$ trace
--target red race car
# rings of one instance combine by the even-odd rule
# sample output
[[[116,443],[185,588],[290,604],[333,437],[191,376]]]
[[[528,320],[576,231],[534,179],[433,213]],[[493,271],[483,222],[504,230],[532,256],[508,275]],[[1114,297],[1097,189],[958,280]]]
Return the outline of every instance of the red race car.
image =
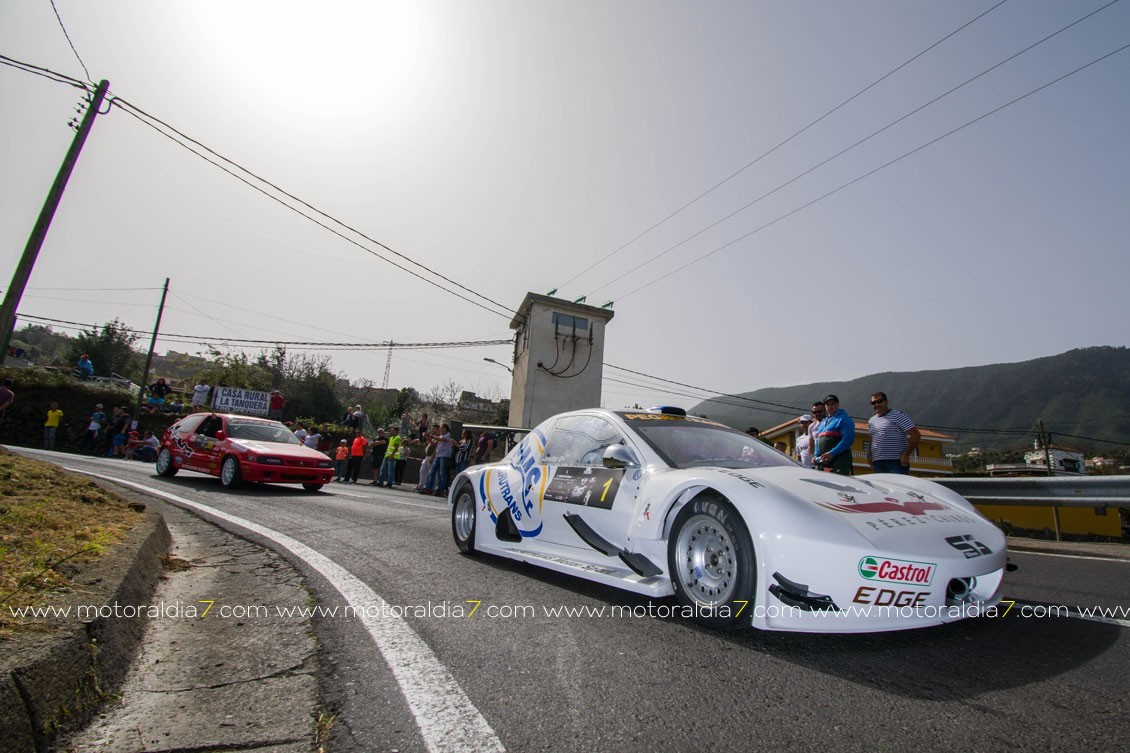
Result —
[[[299,483],[308,491],[317,491],[334,477],[332,462],[325,454],[304,446],[287,426],[276,421],[239,415],[197,413],[187,417],[170,427],[163,435],[155,469],[161,476],[172,476],[182,469],[218,476],[225,488],[236,488],[244,482]]]

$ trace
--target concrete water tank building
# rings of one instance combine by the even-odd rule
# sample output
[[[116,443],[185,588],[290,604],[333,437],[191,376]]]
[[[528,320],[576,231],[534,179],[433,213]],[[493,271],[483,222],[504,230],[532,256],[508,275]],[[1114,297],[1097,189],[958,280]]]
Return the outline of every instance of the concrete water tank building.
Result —
[[[563,411],[599,407],[601,403],[605,325],[614,315],[612,308],[598,307],[528,292],[510,326],[516,333],[514,367],[509,420],[510,426],[532,428],[547,418]]]

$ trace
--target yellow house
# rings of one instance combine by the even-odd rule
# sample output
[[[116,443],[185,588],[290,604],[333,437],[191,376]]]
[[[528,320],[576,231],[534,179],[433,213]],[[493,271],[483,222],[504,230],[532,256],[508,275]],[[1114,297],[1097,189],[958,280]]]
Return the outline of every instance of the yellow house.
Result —
[[[917,450],[911,457],[910,466],[911,476],[930,477],[953,475],[952,461],[945,455],[944,447],[957,441],[955,437],[930,430],[918,426],[921,436]],[[796,449],[796,440],[801,432],[799,417],[761,432],[760,438],[771,444],[783,442],[787,448],[786,452],[793,458],[799,458]],[[855,441],[852,449],[854,474],[866,474],[872,472],[867,460],[867,454],[870,440],[869,427],[866,422],[855,421]]]

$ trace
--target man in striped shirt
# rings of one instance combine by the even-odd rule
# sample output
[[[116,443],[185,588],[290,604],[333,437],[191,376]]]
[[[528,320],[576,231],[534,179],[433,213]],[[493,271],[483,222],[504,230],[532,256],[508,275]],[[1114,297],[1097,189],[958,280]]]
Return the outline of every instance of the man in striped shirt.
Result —
[[[912,420],[904,413],[898,410],[889,408],[887,396],[882,392],[872,393],[870,401],[874,414],[869,420],[870,443],[868,453],[868,459],[873,470],[880,473],[896,473],[909,475],[910,456],[917,447],[920,437],[920,432]]]

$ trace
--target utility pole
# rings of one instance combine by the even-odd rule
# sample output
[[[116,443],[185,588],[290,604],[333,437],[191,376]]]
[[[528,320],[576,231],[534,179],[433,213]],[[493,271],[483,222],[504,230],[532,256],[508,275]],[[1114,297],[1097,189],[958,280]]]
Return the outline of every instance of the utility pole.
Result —
[[[140,411],[145,390],[148,380],[151,363],[162,317],[170,280],[166,278],[163,289],[157,317],[145,363],[141,384],[131,422],[131,428],[138,422]]]
[[[102,79],[97,88],[48,195],[0,307],[0,365],[6,356],[15,322],[17,309],[34,264],[75,164],[108,90],[109,82]]]
[[[1054,475],[1052,465],[1052,461],[1050,443],[1050,439],[1045,432],[1041,418],[1037,424],[1039,440],[1045,452],[1045,459],[1048,477]]]
[[[392,350],[393,343],[391,340],[387,342],[388,348],[387,353],[386,362],[382,384],[382,389],[387,389],[389,380],[391,364]]]

